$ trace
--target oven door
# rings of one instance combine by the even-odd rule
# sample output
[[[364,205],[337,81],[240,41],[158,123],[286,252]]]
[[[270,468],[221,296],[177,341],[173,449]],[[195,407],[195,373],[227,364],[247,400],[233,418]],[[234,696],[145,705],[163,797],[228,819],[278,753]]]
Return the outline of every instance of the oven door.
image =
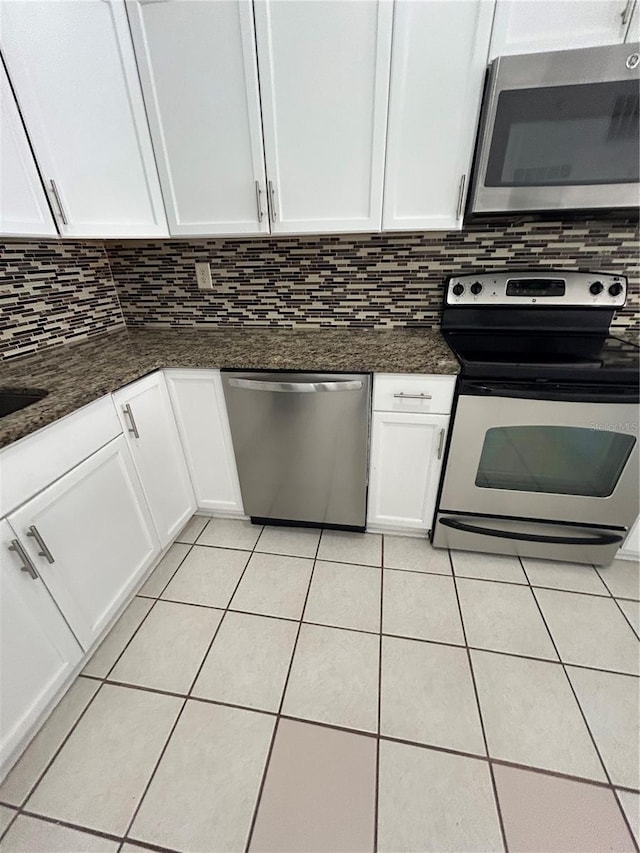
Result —
[[[639,495],[638,408],[634,402],[580,402],[554,399],[554,392],[511,391],[509,397],[477,382],[477,395],[462,394],[458,399],[440,503],[442,511],[621,528],[629,528],[638,514]],[[468,383],[473,392],[474,383]]]
[[[631,207],[637,204],[639,184],[638,75],[638,44],[627,44],[523,56],[501,57],[492,66],[486,95],[471,206],[474,213],[520,210],[542,210],[611,207]]]

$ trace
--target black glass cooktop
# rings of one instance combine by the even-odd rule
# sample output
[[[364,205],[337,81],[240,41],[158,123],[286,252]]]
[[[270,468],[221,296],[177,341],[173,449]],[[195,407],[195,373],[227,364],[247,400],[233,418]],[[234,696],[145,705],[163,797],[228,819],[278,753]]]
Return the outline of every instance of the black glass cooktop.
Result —
[[[445,331],[445,337],[461,363],[463,375],[490,378],[496,377],[549,378],[567,380],[630,383],[638,385],[640,368],[640,348],[613,335],[547,332],[469,331]]]

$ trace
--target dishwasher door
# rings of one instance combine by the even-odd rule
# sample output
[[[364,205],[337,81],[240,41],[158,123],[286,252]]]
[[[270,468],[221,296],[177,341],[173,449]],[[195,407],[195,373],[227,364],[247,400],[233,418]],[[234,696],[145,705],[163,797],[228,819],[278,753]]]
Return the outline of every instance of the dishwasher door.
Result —
[[[255,520],[301,522],[363,529],[366,521],[366,504],[371,378],[369,374],[327,374],[323,373],[222,371],[222,378],[245,513]]]

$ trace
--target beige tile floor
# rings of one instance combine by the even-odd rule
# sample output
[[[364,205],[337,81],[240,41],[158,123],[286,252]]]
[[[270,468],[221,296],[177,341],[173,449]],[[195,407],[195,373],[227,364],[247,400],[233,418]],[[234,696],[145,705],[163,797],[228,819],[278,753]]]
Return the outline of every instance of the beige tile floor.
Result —
[[[0,849],[35,853],[157,850],[200,852],[283,851],[568,851],[637,850],[640,817],[639,706],[639,566],[619,560],[609,569],[432,549],[423,539],[312,530],[255,527],[248,522],[193,517],[0,788]]]

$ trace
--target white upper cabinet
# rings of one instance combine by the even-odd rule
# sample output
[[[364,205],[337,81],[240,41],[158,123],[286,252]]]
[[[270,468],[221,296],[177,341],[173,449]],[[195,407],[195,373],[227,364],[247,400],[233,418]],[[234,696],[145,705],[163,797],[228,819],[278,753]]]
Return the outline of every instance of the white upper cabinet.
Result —
[[[459,0],[455,3],[436,0],[395,0],[383,220],[383,230],[437,229],[448,230],[461,228],[463,208],[470,169],[487,59],[493,11],[492,0]]]
[[[160,176],[170,232],[174,235],[195,235],[269,232],[253,13],[250,0],[200,0],[196,2],[167,1],[152,3],[129,0],[127,7]]]
[[[113,397],[129,446],[158,534],[161,546],[165,547],[172,542],[196,509],[196,502],[164,377],[160,370],[116,392]]]
[[[374,231],[380,229],[393,3],[382,0],[256,0],[255,11],[265,150],[273,233]]]
[[[0,234],[20,236],[58,236],[47,202],[23,125],[3,65],[0,60]]]
[[[167,231],[159,183],[123,0],[83,0],[77,3],[60,0],[15,0],[0,3],[1,47],[58,225],[63,236],[100,237],[163,236]]]
[[[492,59],[500,55],[507,55],[589,47],[624,42],[635,0],[497,0],[491,43],[490,55]]]

